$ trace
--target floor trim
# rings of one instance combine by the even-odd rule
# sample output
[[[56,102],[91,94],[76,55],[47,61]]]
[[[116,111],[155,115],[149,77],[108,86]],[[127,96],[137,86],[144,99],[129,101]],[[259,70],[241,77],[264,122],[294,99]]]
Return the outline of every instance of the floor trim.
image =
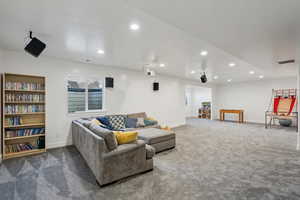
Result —
[[[56,148],[63,147],[71,145],[70,142],[63,141],[63,142],[48,143],[46,147],[48,148],[46,149],[51,149]]]

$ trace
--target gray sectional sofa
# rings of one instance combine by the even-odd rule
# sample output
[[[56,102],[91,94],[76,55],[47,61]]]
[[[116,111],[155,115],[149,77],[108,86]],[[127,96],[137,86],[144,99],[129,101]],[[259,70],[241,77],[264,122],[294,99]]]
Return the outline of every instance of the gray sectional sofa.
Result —
[[[152,158],[156,152],[158,152],[175,147],[175,133],[171,131],[167,131],[159,129],[159,125],[157,124],[142,127],[124,129],[127,130],[136,130],[138,133],[138,141],[127,144],[117,145],[113,146],[116,141],[113,141],[112,136],[113,134],[111,130],[108,130],[101,127],[91,127],[90,122],[93,118],[85,119],[87,118],[73,121],[72,126],[72,133],[73,143],[79,151],[94,174],[100,186],[102,186],[132,175],[148,171],[153,169],[153,160]],[[139,117],[147,118],[146,113],[137,113],[126,115],[126,117],[133,118],[141,118]]]
[[[153,169],[153,161],[151,156],[147,158],[146,143],[142,140],[138,140],[134,143],[119,145],[114,151],[109,151],[103,138],[97,135],[90,130],[78,121],[73,121],[72,126],[72,133],[73,143],[79,151],[92,171],[96,178],[98,182],[101,186],[105,185],[126,177],[143,172],[145,172]],[[151,151],[147,154],[151,155]]]

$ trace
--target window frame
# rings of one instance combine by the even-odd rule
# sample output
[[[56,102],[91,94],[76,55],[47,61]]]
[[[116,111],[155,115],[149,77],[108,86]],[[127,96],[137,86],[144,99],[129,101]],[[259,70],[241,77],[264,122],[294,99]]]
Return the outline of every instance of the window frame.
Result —
[[[70,115],[78,114],[93,113],[102,113],[106,111],[106,93],[105,82],[105,78],[86,78],[84,82],[85,88],[85,109],[86,110],[82,111],[69,112],[69,100],[68,85],[68,81],[75,80],[78,78],[80,79],[81,77],[76,76],[76,78],[74,79],[71,78],[75,76],[70,76],[72,77],[68,77],[66,81],[67,89],[67,109],[68,109],[67,113]],[[90,80],[92,80],[99,81],[102,85],[102,109],[90,110],[88,108],[89,103],[88,102],[88,85]]]

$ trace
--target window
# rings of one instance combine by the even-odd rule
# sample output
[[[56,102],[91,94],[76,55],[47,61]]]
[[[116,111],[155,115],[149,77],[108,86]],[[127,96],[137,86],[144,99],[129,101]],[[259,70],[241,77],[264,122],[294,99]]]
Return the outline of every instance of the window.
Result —
[[[80,81],[75,79],[71,80],[69,78],[68,83],[68,112],[71,113],[80,112],[95,111],[99,111],[103,109],[103,86],[102,81],[92,80],[94,81]]]

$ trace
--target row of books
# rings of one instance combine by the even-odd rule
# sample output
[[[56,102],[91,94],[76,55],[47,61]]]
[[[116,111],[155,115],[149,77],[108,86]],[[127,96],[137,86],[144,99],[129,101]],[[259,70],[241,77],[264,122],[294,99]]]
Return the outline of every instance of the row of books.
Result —
[[[7,114],[24,113],[29,113],[40,112],[44,112],[45,110],[45,106],[43,105],[6,105],[5,108],[5,113]]]
[[[20,82],[6,82],[5,87],[5,89],[14,90],[43,90],[45,89],[45,85],[41,83],[36,83]]]
[[[29,143],[25,143],[23,144],[9,144],[5,145],[5,151],[7,154],[10,153],[14,153],[24,151],[35,149],[38,148]]]
[[[41,102],[45,101],[45,95],[43,94],[18,94],[12,93],[9,93],[5,94],[5,100],[8,102]]]
[[[44,134],[45,132],[45,128],[30,128],[26,129],[12,130],[7,130],[5,133],[5,137],[8,138],[17,137],[28,136],[40,134]]]
[[[14,116],[16,117],[12,117],[6,118],[7,124],[7,125],[11,126],[15,126],[23,124],[22,123],[22,118],[19,116]]]

